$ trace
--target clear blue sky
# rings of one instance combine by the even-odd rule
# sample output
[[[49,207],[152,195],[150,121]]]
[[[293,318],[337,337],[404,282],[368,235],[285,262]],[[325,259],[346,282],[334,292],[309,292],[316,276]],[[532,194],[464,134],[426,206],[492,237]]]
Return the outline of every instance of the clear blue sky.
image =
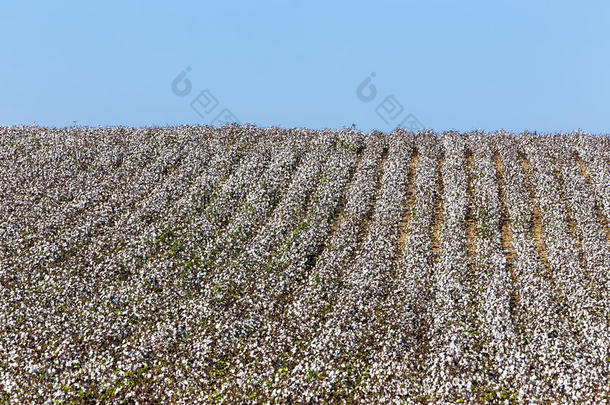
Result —
[[[3,2],[0,8],[0,125],[36,124],[53,126],[88,125],[130,125],[135,126],[209,123],[230,111],[237,120],[264,126],[338,128],[353,124],[362,129],[390,130],[411,113],[426,127],[438,130],[505,129],[513,130],[566,131],[580,128],[597,133],[610,132],[610,3],[602,1],[373,1],[211,1],[124,1]],[[177,81],[176,90],[189,93],[180,97],[172,89],[172,81],[189,66],[190,93],[185,81]],[[364,83],[357,97],[357,87],[374,71],[370,83]]]

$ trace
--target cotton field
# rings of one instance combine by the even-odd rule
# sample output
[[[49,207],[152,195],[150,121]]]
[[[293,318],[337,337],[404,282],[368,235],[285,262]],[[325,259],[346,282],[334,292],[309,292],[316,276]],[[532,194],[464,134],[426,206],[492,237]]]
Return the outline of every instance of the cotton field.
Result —
[[[348,128],[340,131],[226,126],[222,128],[185,126],[165,128],[0,128],[0,403],[322,403],[603,403],[610,395],[610,138],[579,134],[544,136],[534,134],[429,132],[362,133]]]

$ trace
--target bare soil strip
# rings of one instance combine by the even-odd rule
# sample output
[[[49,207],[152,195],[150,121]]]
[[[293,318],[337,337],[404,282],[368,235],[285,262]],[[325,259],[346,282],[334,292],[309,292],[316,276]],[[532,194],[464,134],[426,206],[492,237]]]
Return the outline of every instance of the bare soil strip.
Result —
[[[419,162],[419,151],[414,147],[412,158],[409,167],[409,171],[407,177],[407,184],[406,199],[403,208],[403,213],[399,228],[399,234],[397,250],[396,261],[400,259],[404,253],[405,243],[409,233],[408,225],[409,221],[412,216],[412,208],[415,201],[414,188],[415,190],[415,180],[418,162]]]
[[[524,154],[519,153],[519,159],[523,168],[525,177],[525,181],[530,197],[530,204],[532,208],[532,225],[531,229],[535,244],[537,248],[539,256],[548,275],[552,277],[552,273],[546,249],[545,240],[545,234],[542,219],[542,215],[538,199],[535,193],[535,188],[532,177],[532,168],[530,162]]]
[[[605,234],[608,241],[610,242],[610,228],[608,224],[608,220],[600,208],[600,204],[598,202],[598,198],[595,191],[589,171],[584,161],[574,152],[574,158],[580,167],[582,174],[585,179],[586,183],[593,198],[593,203],[596,214]]]
[[[506,200],[504,182],[504,168],[502,162],[498,153],[496,152],[493,157],[496,167],[496,182],[498,186],[499,201],[501,209],[501,215],[499,223],[500,229],[501,242],[504,256],[506,260],[506,271],[510,277],[512,286],[517,285],[517,275],[514,268],[514,263],[516,252],[514,248],[512,232],[510,226],[510,222],[508,209],[506,205]],[[510,314],[514,325],[518,325],[516,312],[519,305],[520,298],[515,288],[511,288],[509,306]]]
[[[506,201],[504,183],[504,167],[498,154],[494,154],[494,159],[496,166],[496,181],[498,185],[499,197],[502,212],[501,213],[501,217],[499,222],[502,246],[507,263],[507,269],[513,269],[513,264],[516,253],[513,246],[513,240],[508,211],[505,202]]]
[[[471,150],[466,149],[464,162],[465,164],[464,170],[467,178],[467,185],[468,203],[466,209],[466,221],[465,225],[466,235],[466,251],[469,261],[469,265],[472,269],[475,263],[477,255],[476,235],[477,233],[477,221],[475,208],[476,204],[473,187],[473,176],[472,172],[474,169],[474,158]]]
[[[432,242],[433,259],[433,263],[437,263],[440,257],[441,249],[440,249],[444,217],[444,203],[443,205],[444,187],[442,177],[442,170],[445,160],[443,153],[438,161],[438,172],[436,182],[437,194],[436,194],[434,203],[433,226],[431,238]]]

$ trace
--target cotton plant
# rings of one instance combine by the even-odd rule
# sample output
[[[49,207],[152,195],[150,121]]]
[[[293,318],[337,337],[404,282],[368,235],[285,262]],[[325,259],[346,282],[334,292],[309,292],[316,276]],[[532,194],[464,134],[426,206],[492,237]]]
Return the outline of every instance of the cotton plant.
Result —
[[[471,132],[361,132],[353,129],[317,130],[228,125],[220,128],[183,126],[159,128],[0,127],[0,403],[110,402],[219,403],[321,402],[456,403],[603,402],[608,400],[610,367],[608,326],[610,245],[610,141],[584,133],[549,135]]]

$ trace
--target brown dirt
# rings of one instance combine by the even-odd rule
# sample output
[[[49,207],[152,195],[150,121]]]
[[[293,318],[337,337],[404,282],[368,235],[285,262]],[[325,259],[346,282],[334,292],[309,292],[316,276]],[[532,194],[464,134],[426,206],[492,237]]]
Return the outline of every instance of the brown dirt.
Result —
[[[517,284],[517,275],[514,269],[514,262],[516,254],[514,247],[508,209],[506,205],[506,200],[504,182],[504,167],[499,156],[496,152],[493,157],[496,167],[496,182],[498,186],[498,197],[501,209],[501,215],[499,223],[502,249],[506,260],[506,267],[505,269],[511,280],[511,285],[514,286]],[[511,287],[510,292],[509,308],[512,319],[516,320],[517,316],[516,314],[520,299],[516,289]],[[520,322],[514,322],[516,326]]]
[[[411,217],[412,208],[415,200],[415,182],[417,167],[419,160],[419,152],[415,149],[414,149],[412,158],[409,165],[409,169],[407,177],[407,182],[406,199],[403,208],[403,212],[399,227],[399,233],[397,253],[397,261],[404,253],[405,244],[409,233],[408,225]]]
[[[525,177],[524,181],[530,196],[530,204],[532,208],[532,224],[531,229],[534,240],[536,246],[541,260],[545,270],[552,277],[552,273],[546,249],[545,240],[545,233],[542,221],[542,215],[539,203],[535,193],[535,186],[532,177],[532,168],[526,156],[520,153],[519,156]]]
[[[505,201],[506,201],[504,183],[504,168],[499,155],[495,154],[494,158],[496,166],[496,180],[498,187],[499,198],[501,209],[501,215],[499,223],[502,247],[507,263],[507,269],[513,269],[513,264],[516,253],[513,246],[513,240],[508,211]]]
[[[438,171],[436,183],[437,192],[435,196],[433,219],[433,226],[431,238],[432,243],[433,259],[434,263],[436,263],[440,257],[440,247],[444,218],[444,206],[443,204],[444,188],[442,176],[442,170],[445,160],[444,155],[438,159]]]
[[[467,187],[468,203],[467,207],[465,228],[466,232],[466,244],[467,256],[469,260],[469,265],[472,266],[475,264],[477,253],[476,237],[477,231],[476,203],[474,195],[473,184],[473,180],[474,160],[472,151],[466,149],[465,158],[465,169],[467,180]]]

